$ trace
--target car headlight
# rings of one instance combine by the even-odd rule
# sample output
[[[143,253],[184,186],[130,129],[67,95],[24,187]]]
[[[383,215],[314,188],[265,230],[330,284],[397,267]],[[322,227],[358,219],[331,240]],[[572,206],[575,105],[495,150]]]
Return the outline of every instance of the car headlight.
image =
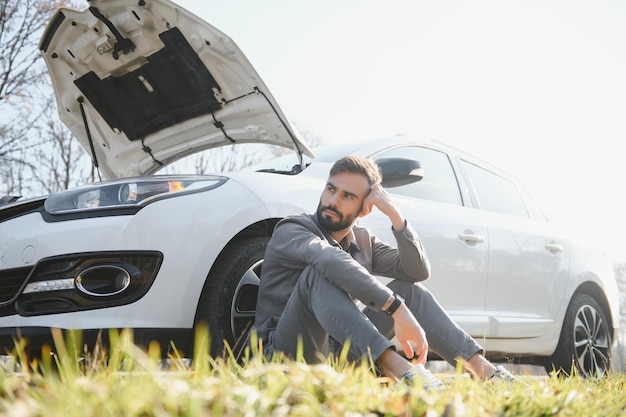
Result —
[[[214,176],[156,176],[154,177],[139,177],[99,183],[61,192],[51,196],[44,203],[45,210],[51,214],[61,214],[95,210],[140,207],[159,199],[171,197],[187,193],[204,191],[218,187],[226,181],[226,177]]]

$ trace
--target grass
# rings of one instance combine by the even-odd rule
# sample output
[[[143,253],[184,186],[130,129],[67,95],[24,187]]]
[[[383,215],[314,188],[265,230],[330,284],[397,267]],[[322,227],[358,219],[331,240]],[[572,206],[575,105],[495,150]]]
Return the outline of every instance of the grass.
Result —
[[[316,366],[278,358],[270,361],[253,356],[238,362],[229,355],[216,359],[199,353],[190,364],[173,354],[170,358],[168,371],[163,369],[158,346],[151,346],[146,353],[135,346],[129,333],[112,334],[112,349],[108,353],[98,347],[91,353],[79,352],[80,336],[72,333],[65,339],[56,331],[55,338],[56,353],[44,356],[46,360],[37,361],[24,357],[23,344],[18,344],[15,352],[18,372],[0,372],[0,416],[23,417],[43,417],[130,416],[134,417],[259,416],[444,416],[448,417],[475,416],[626,416],[625,374],[615,374],[599,379],[521,377],[528,385],[486,384],[471,379],[461,374],[441,375],[447,386],[446,392],[426,392],[419,386],[399,386],[370,372],[368,364],[352,364],[338,358]],[[207,352],[208,337],[197,337],[197,352]]]

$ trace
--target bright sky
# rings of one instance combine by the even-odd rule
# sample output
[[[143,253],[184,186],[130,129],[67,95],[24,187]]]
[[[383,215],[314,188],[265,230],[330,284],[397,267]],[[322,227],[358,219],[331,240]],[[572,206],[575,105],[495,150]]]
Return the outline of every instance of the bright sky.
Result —
[[[520,178],[540,199],[549,198],[563,209],[563,213],[593,230],[617,258],[626,257],[626,187],[622,185],[626,116],[626,3],[622,0],[385,0],[299,0],[177,0],[179,4],[203,18],[233,38],[258,71],[290,119],[316,133],[326,141],[387,136],[402,133],[439,140],[487,160]]]

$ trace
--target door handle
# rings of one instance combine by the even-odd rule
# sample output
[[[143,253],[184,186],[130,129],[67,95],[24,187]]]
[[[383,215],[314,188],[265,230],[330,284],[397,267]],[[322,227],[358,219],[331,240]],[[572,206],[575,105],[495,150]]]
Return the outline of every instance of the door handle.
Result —
[[[564,250],[564,246],[560,244],[558,244],[554,242],[550,242],[545,245],[545,246],[547,250],[553,253],[563,252]]]
[[[482,235],[475,234],[470,232],[465,232],[458,235],[458,238],[463,241],[469,243],[483,243],[485,239]]]

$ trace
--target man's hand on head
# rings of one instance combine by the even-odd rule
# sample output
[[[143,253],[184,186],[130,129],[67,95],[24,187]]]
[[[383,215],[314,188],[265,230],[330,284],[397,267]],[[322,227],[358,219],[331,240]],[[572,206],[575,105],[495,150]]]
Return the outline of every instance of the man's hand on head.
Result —
[[[373,208],[376,207],[390,219],[393,228],[398,231],[403,230],[405,226],[405,219],[400,212],[385,189],[379,184],[373,186],[368,195],[364,200],[362,210],[359,217],[363,217],[372,212]]]

